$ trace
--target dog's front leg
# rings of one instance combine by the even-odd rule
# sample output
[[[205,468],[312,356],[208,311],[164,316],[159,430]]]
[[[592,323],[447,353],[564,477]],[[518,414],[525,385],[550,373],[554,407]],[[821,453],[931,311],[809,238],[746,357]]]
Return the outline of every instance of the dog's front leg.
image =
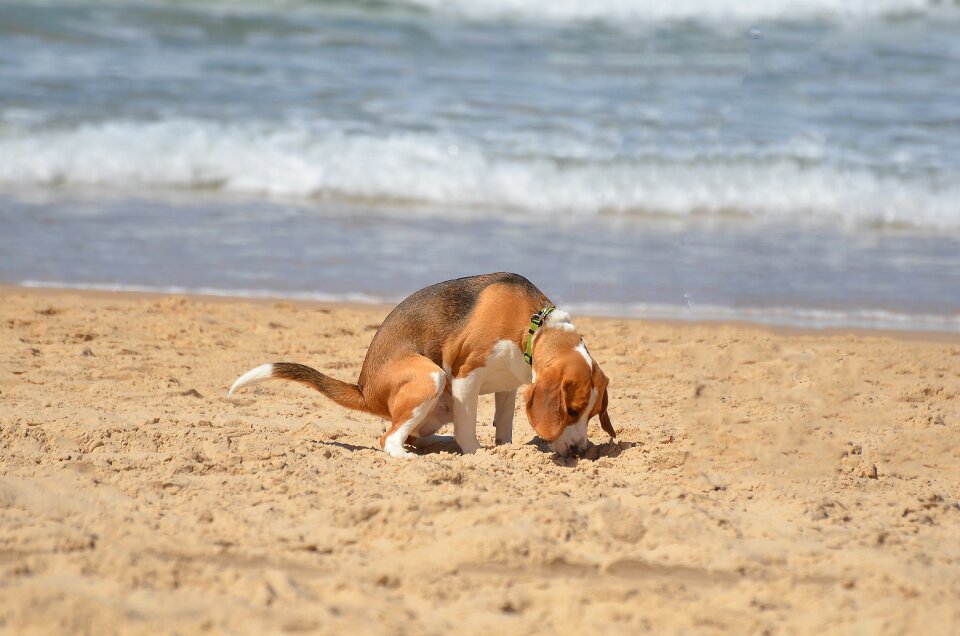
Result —
[[[516,391],[505,391],[495,393],[495,413],[494,417],[495,433],[495,439],[497,445],[512,443],[512,432],[516,395]]]
[[[451,389],[453,397],[454,437],[463,454],[474,454],[479,447],[476,433],[477,411],[477,405],[479,394],[480,378],[474,373],[462,378],[457,378],[452,381]]]

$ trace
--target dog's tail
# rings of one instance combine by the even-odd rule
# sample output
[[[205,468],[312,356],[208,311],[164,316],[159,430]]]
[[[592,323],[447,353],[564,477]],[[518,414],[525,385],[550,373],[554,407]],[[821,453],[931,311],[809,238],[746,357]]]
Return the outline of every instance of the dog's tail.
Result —
[[[315,389],[343,407],[366,412],[371,412],[358,386],[332,378],[308,366],[294,363],[279,362],[259,366],[245,373],[236,380],[228,392],[228,397],[232,396],[237,390],[245,386],[276,378],[294,381]]]

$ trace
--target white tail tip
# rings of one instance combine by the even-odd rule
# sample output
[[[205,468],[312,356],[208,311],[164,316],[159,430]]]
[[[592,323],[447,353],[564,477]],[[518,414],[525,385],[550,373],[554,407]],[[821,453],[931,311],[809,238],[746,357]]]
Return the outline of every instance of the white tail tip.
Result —
[[[231,397],[239,389],[245,386],[258,383],[272,378],[272,364],[265,364],[252,369],[241,376],[234,382],[229,391],[227,398]]]

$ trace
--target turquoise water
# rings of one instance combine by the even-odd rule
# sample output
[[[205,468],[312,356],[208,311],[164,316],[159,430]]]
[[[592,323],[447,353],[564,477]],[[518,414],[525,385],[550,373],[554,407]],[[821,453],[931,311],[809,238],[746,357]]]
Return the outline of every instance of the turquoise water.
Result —
[[[213,291],[228,294],[395,300],[423,285],[452,276],[494,270],[520,270],[556,298],[591,313],[668,317],[737,318],[791,324],[960,329],[960,8],[950,3],[892,0],[868,3],[815,0],[756,2],[689,0],[667,4],[611,0],[589,3],[502,0],[390,2],[229,1],[139,2],[64,0],[0,4],[0,280],[33,284]]]

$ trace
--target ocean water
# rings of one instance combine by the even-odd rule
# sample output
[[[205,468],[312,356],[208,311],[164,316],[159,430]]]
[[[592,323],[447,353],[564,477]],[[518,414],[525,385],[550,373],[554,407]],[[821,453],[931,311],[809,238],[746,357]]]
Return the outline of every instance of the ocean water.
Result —
[[[238,295],[393,301],[430,282],[471,273],[507,269],[525,274],[554,299],[583,312],[634,316],[737,319],[795,325],[960,330],[960,3],[940,0],[676,0],[672,2],[541,0],[170,0],[37,0],[0,3],[0,280],[22,284],[189,291]]]

